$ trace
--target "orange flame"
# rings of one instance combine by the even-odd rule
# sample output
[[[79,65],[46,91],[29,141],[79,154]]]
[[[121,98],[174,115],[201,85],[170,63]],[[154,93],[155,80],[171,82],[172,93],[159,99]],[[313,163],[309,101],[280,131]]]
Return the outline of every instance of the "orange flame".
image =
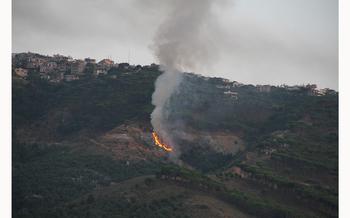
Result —
[[[173,150],[170,146],[163,142],[162,141],[156,132],[152,132],[152,136],[154,141],[156,145],[168,152],[172,152]]]

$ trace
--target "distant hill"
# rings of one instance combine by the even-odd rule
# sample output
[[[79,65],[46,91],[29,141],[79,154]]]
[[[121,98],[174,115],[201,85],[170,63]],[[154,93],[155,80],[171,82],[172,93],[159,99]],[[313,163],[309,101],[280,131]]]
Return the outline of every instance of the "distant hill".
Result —
[[[217,78],[209,78],[187,73],[178,91],[171,98],[167,106],[169,111],[168,121],[170,130],[181,150],[180,165],[175,164],[167,158],[168,154],[154,145],[151,136],[150,113],[154,110],[151,101],[155,80],[162,73],[156,68],[140,68],[126,71],[115,69],[105,76],[85,77],[75,81],[54,83],[36,76],[25,78],[13,76],[12,104],[13,108],[13,217],[338,217],[338,93],[332,90],[317,90],[312,86],[252,86]]]

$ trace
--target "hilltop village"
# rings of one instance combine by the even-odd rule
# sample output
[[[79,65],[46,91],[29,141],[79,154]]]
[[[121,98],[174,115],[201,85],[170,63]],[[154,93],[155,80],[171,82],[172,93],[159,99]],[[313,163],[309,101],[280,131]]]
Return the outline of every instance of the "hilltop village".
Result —
[[[105,77],[113,79],[116,79],[120,73],[126,74],[135,73],[144,70],[159,71],[159,65],[153,63],[149,65],[132,65],[128,63],[117,63],[110,59],[106,58],[98,62],[94,59],[89,57],[84,59],[74,59],[71,57],[58,54],[51,56],[29,52],[24,53],[12,53],[12,75],[17,78],[27,80],[31,77],[36,77],[52,83],[69,82],[84,78],[95,77]],[[285,89],[286,91],[299,92],[312,96],[319,96],[329,94],[334,94],[335,91],[327,88],[325,89],[317,89],[317,85],[313,84],[288,86],[284,84],[279,86],[265,85],[246,85],[239,82],[221,78],[213,78],[205,77],[195,74],[187,73],[188,76],[192,76],[199,77],[205,80],[210,80],[216,84],[217,88],[222,89],[226,95],[228,95],[236,99],[238,94],[234,91],[233,91],[235,87],[248,86],[258,92],[267,93],[274,89]]]
[[[121,69],[125,71],[136,72],[143,68],[150,69],[158,67],[154,64],[145,66],[137,65],[137,66],[126,63],[116,63],[112,60],[107,58],[97,62],[96,59],[89,58],[81,59],[73,59],[72,57],[60,55],[46,56],[34,53],[28,52],[26,53],[12,53],[12,70],[14,76],[26,79],[32,75],[38,75],[42,78],[54,83],[58,83],[64,81],[70,82],[68,81],[78,80],[82,78],[92,76],[96,77],[101,76],[108,75],[112,78],[116,78],[115,72]]]

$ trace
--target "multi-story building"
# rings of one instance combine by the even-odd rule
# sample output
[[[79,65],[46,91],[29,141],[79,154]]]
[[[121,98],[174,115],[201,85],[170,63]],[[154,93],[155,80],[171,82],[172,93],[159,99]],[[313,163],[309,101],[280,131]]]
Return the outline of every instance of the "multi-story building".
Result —
[[[43,73],[50,73],[56,70],[57,68],[57,63],[55,62],[49,61],[51,62],[46,62],[40,65],[40,72]]]
[[[100,67],[98,66],[96,70],[96,74],[97,76],[100,75],[106,75],[108,72],[108,70],[102,67]]]
[[[85,62],[82,60],[76,60],[72,62],[70,66],[71,74],[82,75],[85,68]]]
[[[271,92],[271,86],[269,85],[257,85],[256,87],[259,92],[268,92],[266,93]]]
[[[58,63],[57,67],[57,71],[62,72],[67,72],[68,68],[69,70],[69,66],[68,62],[62,62]]]
[[[109,59],[105,59],[101,60],[99,63],[98,61],[98,65],[107,70],[108,70],[112,67],[114,66],[114,61]]]
[[[27,68],[30,69],[36,68],[40,68],[40,66],[44,64],[47,60],[45,58],[37,57],[29,57],[27,63]]]
[[[87,65],[88,63],[91,64],[96,64],[96,59],[89,58],[85,58],[84,60]]]

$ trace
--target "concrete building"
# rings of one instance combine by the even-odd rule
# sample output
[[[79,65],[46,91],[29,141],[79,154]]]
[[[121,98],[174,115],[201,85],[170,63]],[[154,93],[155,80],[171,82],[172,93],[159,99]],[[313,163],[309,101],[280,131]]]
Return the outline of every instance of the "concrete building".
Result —
[[[27,68],[33,69],[31,68],[38,68],[46,62],[47,60],[43,58],[37,57],[29,57],[27,63]]]
[[[111,69],[109,68],[113,67],[114,63],[114,61],[109,59],[104,59],[102,60],[97,64],[105,68],[106,69]]]
[[[40,65],[40,72],[43,73],[48,73],[52,72],[57,69],[57,63],[55,62],[50,61],[52,62],[46,62]]]
[[[69,66],[68,62],[60,62],[57,66],[57,71],[62,72],[67,72],[68,68],[69,70]]]
[[[225,91],[224,94],[227,95],[236,100],[238,99],[238,93],[237,92],[229,91]]]
[[[268,93],[271,92],[271,86],[269,85],[257,85],[256,87],[259,92],[264,92]]]
[[[96,69],[96,73],[97,77],[99,75],[105,75],[109,72],[105,69],[103,68],[98,68]]]
[[[76,61],[72,62],[70,66],[71,74],[80,75],[82,75],[85,68],[85,62],[82,60],[74,60]]]
[[[232,84],[232,87],[240,87],[244,85],[245,84],[240,83],[236,81],[234,81],[230,84]]]
[[[96,59],[89,58],[85,58],[84,60],[86,64],[90,63],[91,64],[96,64]]]

